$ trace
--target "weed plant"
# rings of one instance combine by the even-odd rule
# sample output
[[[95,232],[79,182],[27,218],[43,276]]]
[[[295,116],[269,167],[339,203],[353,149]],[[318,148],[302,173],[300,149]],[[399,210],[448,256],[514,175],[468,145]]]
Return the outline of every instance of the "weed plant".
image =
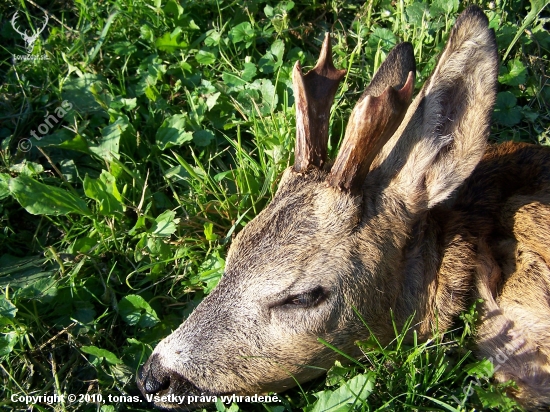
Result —
[[[499,86],[491,138],[496,141],[519,140],[549,145],[550,89],[547,85],[550,49],[548,0],[460,1],[456,0],[278,1],[256,0],[109,0],[103,1],[5,0],[0,6],[0,67],[2,78],[0,89],[0,408],[7,410],[115,411],[148,409],[145,403],[125,402],[123,396],[137,396],[135,373],[159,340],[171,333],[216,284],[224,271],[224,260],[231,238],[271,200],[282,171],[293,162],[295,124],[290,70],[298,59],[306,70],[314,66],[325,31],[332,33],[335,65],[348,71],[331,112],[330,156],[336,155],[352,107],[391,48],[399,41],[412,41],[417,61],[417,91],[431,72],[458,14],[471,2],[484,8],[496,33],[501,60]],[[491,362],[474,360],[469,342],[475,307],[448,337],[435,332],[431,340],[405,346],[401,330],[390,347],[382,347],[374,338],[361,344],[366,358],[333,367],[326,377],[281,395],[282,403],[214,405],[216,411],[249,411],[434,410],[461,411],[495,407],[513,411],[514,403],[503,395],[504,388],[490,382]],[[23,40],[10,24],[16,11],[18,29],[32,33],[48,13],[49,22],[32,47],[31,59],[19,60],[14,56],[30,56]],[[65,401],[53,405],[12,403],[11,396],[65,394]],[[69,402],[67,394],[102,395],[104,402]]]

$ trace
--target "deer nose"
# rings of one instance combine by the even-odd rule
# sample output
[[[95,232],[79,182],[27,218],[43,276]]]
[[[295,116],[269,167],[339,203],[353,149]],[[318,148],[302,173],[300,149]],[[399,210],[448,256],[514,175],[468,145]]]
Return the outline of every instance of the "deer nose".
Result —
[[[153,354],[143,367],[138,371],[138,385],[144,394],[155,394],[170,387],[170,373],[163,368],[157,358],[157,354]]]

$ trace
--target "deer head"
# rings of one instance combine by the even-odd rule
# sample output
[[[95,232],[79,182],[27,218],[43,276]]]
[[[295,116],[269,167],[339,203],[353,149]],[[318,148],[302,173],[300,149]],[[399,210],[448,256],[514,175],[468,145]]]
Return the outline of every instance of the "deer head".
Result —
[[[47,13],[45,13],[45,19],[41,28],[36,31],[33,35],[28,35],[26,30],[23,32],[19,30],[16,26],[16,21],[18,17],[18,11],[13,16],[11,22],[12,26],[17,33],[21,35],[24,40],[26,44],[27,53],[32,53],[34,44],[38,38],[39,35],[43,32],[46,27],[49,20]]]
[[[297,129],[294,165],[285,171],[273,201],[235,237],[228,254],[225,273],[220,282],[180,327],[158,345],[138,375],[138,386],[147,397],[158,396],[155,406],[170,408],[177,406],[163,395],[244,394],[279,392],[320,375],[338,359],[337,353],[320,342],[319,338],[351,355],[360,355],[354,341],[369,337],[369,332],[355,312],[355,307],[379,339],[388,341],[393,336],[391,308],[399,324],[413,313],[421,298],[405,303],[400,302],[408,282],[423,285],[422,271],[409,268],[402,264],[411,228],[431,207],[451,197],[454,191],[471,172],[483,154],[495,95],[496,49],[493,32],[487,28],[487,19],[477,7],[470,7],[459,18],[434,72],[411,105],[414,82],[415,65],[412,45],[403,42],[391,51],[352,113],[339,154],[332,165],[327,160],[328,119],[331,104],[344,71],[333,68],[329,36],[325,37],[318,64],[304,76],[298,63],[293,72],[297,117]]]

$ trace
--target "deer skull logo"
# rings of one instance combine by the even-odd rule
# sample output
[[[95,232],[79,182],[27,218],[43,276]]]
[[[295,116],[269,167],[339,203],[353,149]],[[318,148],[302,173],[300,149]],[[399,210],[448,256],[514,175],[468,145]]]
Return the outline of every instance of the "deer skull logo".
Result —
[[[39,35],[43,32],[47,25],[49,18],[45,12],[45,19],[41,28],[36,30],[33,35],[28,35],[27,32],[29,30],[21,31],[16,27],[16,21],[18,17],[18,11],[13,16],[11,22],[12,26],[16,32],[21,35],[26,44],[27,53],[30,54],[32,53],[34,44],[38,38]]]

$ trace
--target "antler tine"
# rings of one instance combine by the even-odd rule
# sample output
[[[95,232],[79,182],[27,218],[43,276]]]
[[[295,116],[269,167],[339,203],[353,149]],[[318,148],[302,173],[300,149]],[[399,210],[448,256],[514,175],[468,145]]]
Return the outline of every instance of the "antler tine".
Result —
[[[12,26],[17,33],[23,36],[27,35],[26,34],[26,30],[24,33],[20,31],[16,28],[16,24],[15,21],[17,20],[18,16],[18,12],[16,12],[13,16],[11,21],[12,25]]]
[[[327,154],[328,130],[330,109],[339,84],[347,70],[337,70],[334,66],[332,58],[330,36],[327,32],[324,40],[318,61],[315,67],[304,76],[299,62],[294,66],[293,75],[293,82],[296,105],[296,139],[294,171],[299,172],[304,172],[312,165],[321,168],[326,160]]]
[[[46,17],[43,25],[41,29],[36,32],[41,33],[46,27],[49,20],[49,17],[47,13],[45,13],[45,17]]]
[[[399,91],[390,86],[378,97],[368,95],[357,104],[350,117],[340,152],[327,179],[328,184],[341,190],[355,193],[359,192],[369,170],[371,163],[383,146],[395,132],[403,119],[411,102],[414,88],[414,74],[411,70],[408,75],[406,83]]]

